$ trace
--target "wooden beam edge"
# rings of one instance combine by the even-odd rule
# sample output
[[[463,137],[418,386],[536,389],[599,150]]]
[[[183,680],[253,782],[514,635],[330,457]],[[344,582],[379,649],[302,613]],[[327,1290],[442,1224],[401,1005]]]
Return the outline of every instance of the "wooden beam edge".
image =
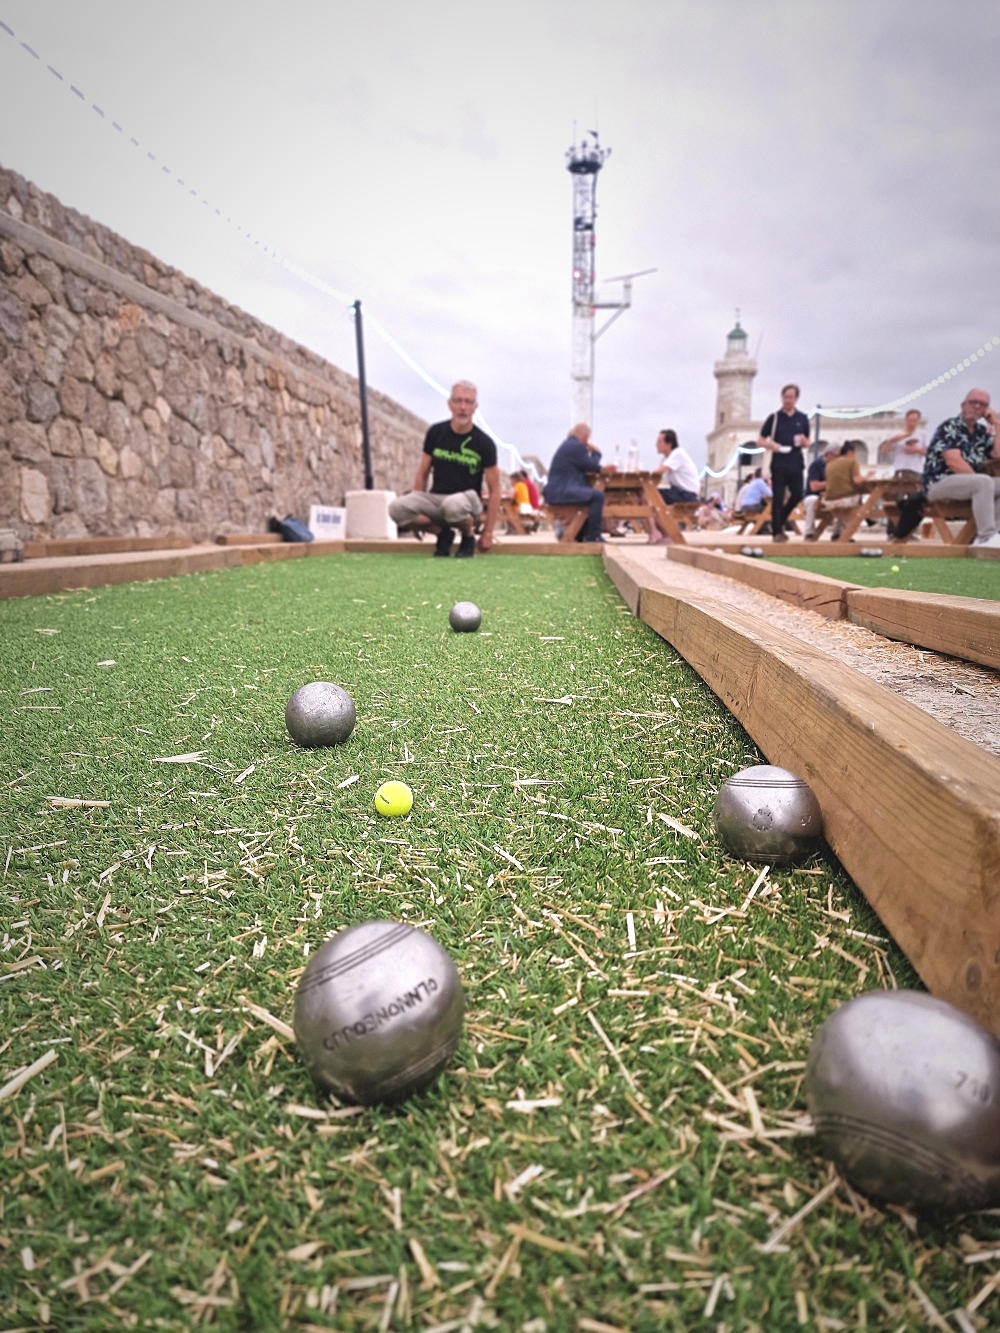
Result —
[[[1000,670],[1000,603],[984,602],[980,599],[897,590],[850,588],[846,594],[847,614],[850,621],[885,637],[930,649]]]
[[[845,590],[855,585],[826,576],[783,566],[764,563],[761,559],[725,553],[688,545],[682,548],[671,546],[667,548],[667,558],[715,574],[733,578],[788,603],[812,610],[831,619],[842,619],[846,617]]]
[[[824,653],[713,601],[645,587],[640,594],[639,616],[683,655],[747,730],[768,761],[796,772],[811,786],[821,804],[828,843],[932,992],[963,1008],[998,1037],[1000,1029],[1000,762],[897,696]]]

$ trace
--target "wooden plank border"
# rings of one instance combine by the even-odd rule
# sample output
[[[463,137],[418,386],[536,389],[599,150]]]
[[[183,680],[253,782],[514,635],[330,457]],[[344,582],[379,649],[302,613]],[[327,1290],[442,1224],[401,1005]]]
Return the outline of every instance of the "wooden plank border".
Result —
[[[887,638],[906,642],[1000,670],[1000,602],[984,602],[980,599],[900,590],[888,590],[850,587],[845,592],[848,620]]]
[[[846,619],[845,589],[855,586],[822,575],[764,562],[760,558],[746,557],[687,545],[683,547],[667,546],[667,558],[711,573],[733,578],[781,600],[816,612],[831,619]]]
[[[821,805],[828,843],[932,992],[959,1006],[1000,1037],[1000,761],[963,739],[919,709],[826,654],[715,601],[642,586],[638,601],[638,615],[688,661],[741,723],[769,761],[792,770],[809,783]],[[612,560],[605,567],[627,599],[635,579]]]
[[[845,619],[888,638],[1000,669],[1000,603],[980,599],[888,589],[872,589],[752,558],[689,546],[667,548],[667,558],[711,573],[733,578],[779,599],[833,619]],[[938,547],[938,553],[950,559],[956,552]],[[999,558],[1000,552],[983,551],[983,558]]]

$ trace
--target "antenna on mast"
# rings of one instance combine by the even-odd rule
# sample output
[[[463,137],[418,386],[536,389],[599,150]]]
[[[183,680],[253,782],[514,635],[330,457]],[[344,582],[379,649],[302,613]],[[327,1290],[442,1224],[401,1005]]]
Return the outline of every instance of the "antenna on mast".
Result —
[[[631,304],[631,285],[634,278],[656,270],[649,269],[608,280],[624,283],[622,298],[617,301],[598,301],[595,297],[596,179],[611,150],[600,147],[598,131],[594,129],[586,132],[566,153],[566,165],[573,178],[572,349],[571,357],[572,420],[593,425],[594,345],[597,339]],[[594,332],[594,317],[597,309],[610,309],[615,312],[598,331]],[[574,121],[574,141],[576,137],[576,125]]]

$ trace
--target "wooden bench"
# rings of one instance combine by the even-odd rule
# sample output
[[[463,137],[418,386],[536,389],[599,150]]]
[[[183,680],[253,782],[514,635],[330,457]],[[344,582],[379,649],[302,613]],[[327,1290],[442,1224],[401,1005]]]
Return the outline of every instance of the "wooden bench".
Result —
[[[513,499],[502,497],[500,503],[498,515],[498,520],[505,524],[507,532],[519,535],[529,535],[535,532],[540,525],[540,515],[530,514],[522,514],[518,506]]]
[[[664,506],[680,527],[694,526],[695,517],[701,505],[701,501],[693,502],[678,502],[670,504]]]
[[[970,501],[951,500],[925,503],[920,527],[926,537],[935,531],[943,543],[958,546],[969,546],[977,532]],[[899,507],[895,499],[887,499],[882,504],[881,513],[891,523],[897,522],[899,517]],[[955,533],[949,528],[948,523],[961,523],[960,529]]]
[[[770,500],[759,510],[755,509],[751,511],[736,511],[733,516],[733,520],[737,527],[737,535],[757,535],[763,525],[771,520]]]
[[[159,537],[95,537],[64,539],[41,539],[24,542],[24,559],[111,554],[188,549],[195,544],[191,538],[180,536],[163,536]]]
[[[544,503],[543,511],[552,524],[560,542],[574,542],[587,521],[589,512],[587,505]]]
[[[769,498],[760,513],[752,514],[745,514],[737,513],[734,520],[739,523],[738,535],[748,535],[755,536],[760,534],[764,526],[772,523],[772,503]],[[786,522],[794,534],[799,535],[798,523],[804,520],[805,515],[804,506],[801,501],[789,514]]]

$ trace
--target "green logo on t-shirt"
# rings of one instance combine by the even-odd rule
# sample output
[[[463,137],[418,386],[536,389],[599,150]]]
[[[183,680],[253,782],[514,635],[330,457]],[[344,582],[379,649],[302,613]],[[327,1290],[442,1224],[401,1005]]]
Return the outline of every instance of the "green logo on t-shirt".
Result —
[[[480,454],[473,449],[468,447],[472,439],[471,435],[461,441],[458,451],[447,450],[437,446],[433,452],[433,458],[453,461],[463,465],[472,472],[478,472],[482,466]]]

